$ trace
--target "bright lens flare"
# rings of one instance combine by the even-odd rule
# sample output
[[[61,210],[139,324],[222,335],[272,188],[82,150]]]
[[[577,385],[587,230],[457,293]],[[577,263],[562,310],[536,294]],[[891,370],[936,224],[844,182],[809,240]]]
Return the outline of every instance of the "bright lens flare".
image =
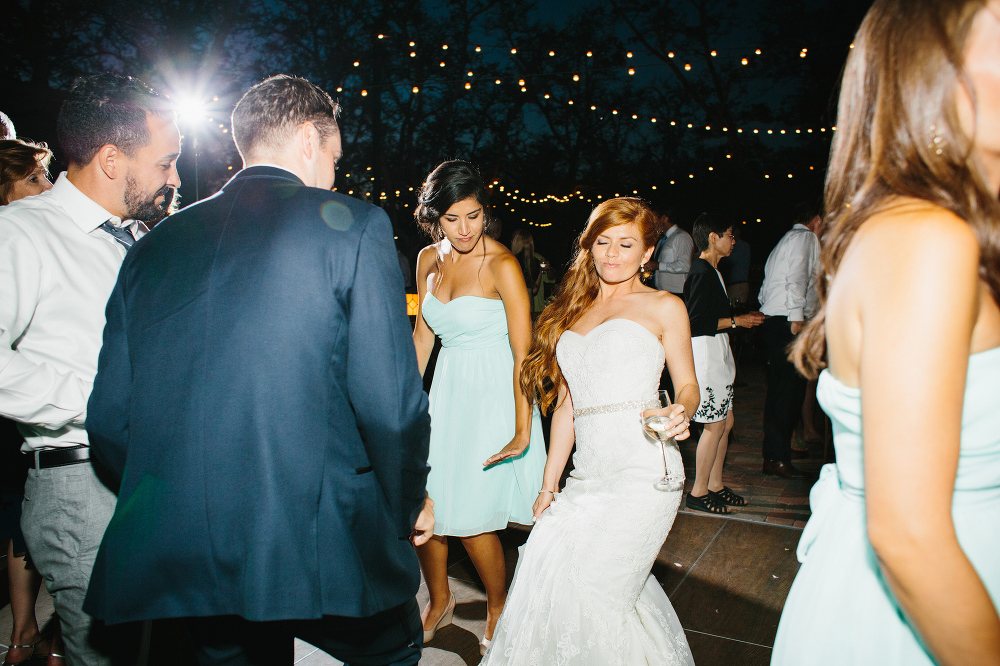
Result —
[[[181,95],[178,95],[175,100],[175,107],[180,124],[195,124],[204,122],[206,119],[207,108],[205,103],[193,97]]]

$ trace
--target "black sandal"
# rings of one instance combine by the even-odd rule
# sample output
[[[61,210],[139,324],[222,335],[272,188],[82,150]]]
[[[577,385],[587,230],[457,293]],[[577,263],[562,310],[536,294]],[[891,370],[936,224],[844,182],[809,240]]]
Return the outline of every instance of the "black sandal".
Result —
[[[686,506],[687,509],[702,511],[714,514],[729,514],[730,512],[727,506],[723,503],[717,502],[710,491],[707,495],[696,497],[689,493],[687,497]]]
[[[735,493],[728,487],[724,486],[722,490],[718,491],[708,491],[709,496],[718,503],[732,506],[741,507],[746,506],[747,503],[745,498]]]

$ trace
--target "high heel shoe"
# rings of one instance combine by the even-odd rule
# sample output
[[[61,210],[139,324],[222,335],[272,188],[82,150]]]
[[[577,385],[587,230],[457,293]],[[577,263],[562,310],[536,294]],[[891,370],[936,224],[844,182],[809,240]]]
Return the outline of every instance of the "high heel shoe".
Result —
[[[452,593],[449,602],[444,612],[434,626],[429,630],[423,630],[423,643],[426,644],[432,640],[438,629],[452,623],[454,610],[456,605],[456,598]]]
[[[487,639],[484,634],[484,636],[480,642],[480,651],[481,657],[485,655],[491,644],[491,639]]]
[[[43,640],[40,636],[32,645],[19,645],[13,644],[6,647],[8,655],[11,650],[19,649],[22,650],[31,650],[30,656],[15,662],[10,662],[6,656],[1,666],[17,666],[25,663],[35,658],[35,650],[37,645]]]

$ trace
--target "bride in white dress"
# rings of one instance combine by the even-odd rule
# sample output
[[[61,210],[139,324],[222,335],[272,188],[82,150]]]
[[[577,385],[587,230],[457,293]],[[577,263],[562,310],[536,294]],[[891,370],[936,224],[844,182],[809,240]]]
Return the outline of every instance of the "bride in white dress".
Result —
[[[682,491],[660,492],[652,484],[665,473],[660,448],[645,437],[640,418],[658,413],[671,416],[668,433],[678,439],[687,438],[689,417],[699,405],[686,308],[678,297],[643,286],[637,273],[649,259],[660,231],[656,215],[639,199],[618,198],[601,203],[592,213],[556,300],[541,314],[521,379],[525,395],[537,395],[544,411],[555,405],[542,487],[534,506],[536,523],[520,557],[506,605],[481,665],[552,666],[684,665],[694,664],[682,627],[667,597],[650,570],[676,516]],[[654,399],[665,359],[677,390],[675,405],[665,410],[647,409]],[[684,474],[677,448],[667,446],[667,463],[672,474]],[[556,491],[575,441],[574,470],[561,493]]]

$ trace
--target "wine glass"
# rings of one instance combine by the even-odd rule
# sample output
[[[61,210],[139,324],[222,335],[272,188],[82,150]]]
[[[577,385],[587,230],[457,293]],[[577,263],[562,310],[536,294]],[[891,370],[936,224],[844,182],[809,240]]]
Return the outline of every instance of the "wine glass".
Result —
[[[669,441],[671,445],[676,446],[674,439],[665,435],[669,428],[670,416],[650,416],[642,419],[644,430],[659,443],[664,463],[664,476],[653,483],[655,489],[666,492],[683,490],[684,482],[684,476],[671,474],[667,464],[665,450],[665,442]],[[666,390],[658,390],[657,399],[660,408],[668,408],[672,403]]]

